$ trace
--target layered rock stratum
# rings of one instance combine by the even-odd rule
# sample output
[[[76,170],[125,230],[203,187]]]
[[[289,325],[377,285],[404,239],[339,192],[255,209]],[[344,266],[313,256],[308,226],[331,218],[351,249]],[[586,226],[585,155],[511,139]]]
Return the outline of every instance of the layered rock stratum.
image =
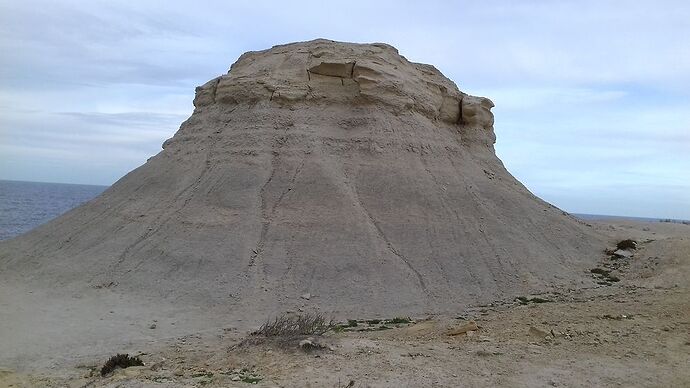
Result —
[[[305,307],[343,314],[375,315],[457,311],[461,307],[564,285],[578,285],[591,278],[585,273],[604,247],[603,239],[581,222],[534,196],[507,171],[494,152],[493,104],[489,99],[467,95],[433,66],[410,62],[387,44],[356,44],[317,40],[244,53],[227,73],[197,88],[193,114],[157,154],[92,201],[23,236],[0,244],[1,278],[81,294],[105,288],[126,298],[168,301],[184,305],[222,307],[233,314],[252,312],[257,316]]]

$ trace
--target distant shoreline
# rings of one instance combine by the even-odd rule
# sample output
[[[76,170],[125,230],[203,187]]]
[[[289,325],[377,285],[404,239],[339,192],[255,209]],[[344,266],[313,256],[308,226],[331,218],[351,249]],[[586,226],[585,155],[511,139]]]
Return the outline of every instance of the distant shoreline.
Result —
[[[0,179],[0,182],[7,182],[25,184],[36,184],[55,185],[59,185],[82,186],[87,186],[107,188],[111,186],[111,185],[86,184],[80,183],[71,183],[53,182],[31,181],[18,180],[8,179]]]
[[[572,213],[568,213],[584,221],[601,221],[622,220],[644,222],[662,222],[673,223],[690,224],[690,220],[656,217],[639,217],[629,216],[607,215],[594,214]],[[0,179],[0,183],[5,182],[28,184],[57,185],[86,186],[104,188],[108,188],[112,185],[85,184],[79,183],[43,182],[18,180],[6,179]]]
[[[600,215],[594,214],[568,213],[576,217],[586,221],[611,221],[620,220],[644,222],[660,222],[669,223],[690,224],[690,220],[663,218],[638,217],[626,216]]]

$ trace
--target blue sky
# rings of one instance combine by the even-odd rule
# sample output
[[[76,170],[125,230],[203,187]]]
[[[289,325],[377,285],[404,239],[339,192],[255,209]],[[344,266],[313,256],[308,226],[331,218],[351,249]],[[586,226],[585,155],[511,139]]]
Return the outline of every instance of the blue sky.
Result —
[[[191,112],[194,87],[226,71],[241,53],[287,42],[322,38],[359,42],[386,42],[395,46],[410,60],[434,64],[467,93],[487,96],[495,102],[497,153],[508,169],[534,193],[570,212],[690,219],[690,42],[690,1],[518,1],[464,2],[349,1],[345,3],[321,2],[213,1],[0,1],[0,179],[101,184],[110,184],[157,152]]]

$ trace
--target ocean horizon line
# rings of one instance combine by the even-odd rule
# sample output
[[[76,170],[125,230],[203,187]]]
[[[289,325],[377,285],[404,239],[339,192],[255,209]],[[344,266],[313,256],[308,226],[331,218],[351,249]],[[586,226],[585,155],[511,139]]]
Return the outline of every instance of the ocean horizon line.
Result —
[[[681,218],[663,217],[636,216],[632,215],[604,214],[572,212],[562,209],[569,214],[581,219],[590,221],[597,220],[609,220],[613,219],[654,222],[670,222],[679,223],[690,222],[690,220]],[[113,185],[78,183],[55,182],[41,181],[34,181],[11,179],[0,179],[0,182],[10,182],[17,183],[38,184],[61,185],[84,186],[88,186],[104,188],[107,188]]]

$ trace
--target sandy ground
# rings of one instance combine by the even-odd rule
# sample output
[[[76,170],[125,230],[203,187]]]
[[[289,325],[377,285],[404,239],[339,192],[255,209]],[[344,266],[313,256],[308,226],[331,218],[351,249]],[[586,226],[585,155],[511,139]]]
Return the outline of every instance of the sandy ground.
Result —
[[[599,268],[611,270],[622,281],[585,289],[566,289],[540,296],[550,302],[524,304],[517,300],[499,301],[486,306],[475,306],[452,316],[415,317],[412,323],[388,324],[389,330],[358,331],[382,326],[362,322],[344,332],[330,333],[314,339],[330,348],[306,353],[295,344],[278,345],[270,341],[257,341],[247,334],[247,328],[223,326],[218,320],[201,314],[196,322],[178,322],[177,326],[199,327],[197,334],[175,336],[175,311],[161,305],[160,320],[135,323],[132,330],[137,333],[117,349],[118,338],[102,340],[113,345],[113,354],[121,349],[140,356],[146,366],[118,370],[108,377],[101,377],[97,371],[109,355],[83,349],[65,349],[63,357],[27,360],[24,365],[16,357],[3,359],[9,367],[0,370],[0,386],[17,387],[242,387],[254,385],[264,387],[387,387],[562,386],[573,387],[611,386],[678,387],[690,385],[690,225],[624,222],[595,222],[594,227],[615,239],[634,238],[642,243],[631,259],[611,260],[602,252]],[[56,327],[54,335],[35,339],[34,343],[51,342],[57,349],[64,339],[61,335],[78,335],[80,325],[126,325],[126,316],[108,322],[75,322],[75,327]],[[470,321],[476,322],[478,330],[454,336],[447,333]],[[166,340],[156,339],[145,331],[168,330]],[[11,328],[20,336],[32,328],[24,326]],[[20,349],[0,346],[0,351],[20,353]],[[0,315],[2,324],[11,323],[10,317]],[[260,379],[254,383],[240,381],[252,377]],[[118,315],[104,308],[103,315]]]

